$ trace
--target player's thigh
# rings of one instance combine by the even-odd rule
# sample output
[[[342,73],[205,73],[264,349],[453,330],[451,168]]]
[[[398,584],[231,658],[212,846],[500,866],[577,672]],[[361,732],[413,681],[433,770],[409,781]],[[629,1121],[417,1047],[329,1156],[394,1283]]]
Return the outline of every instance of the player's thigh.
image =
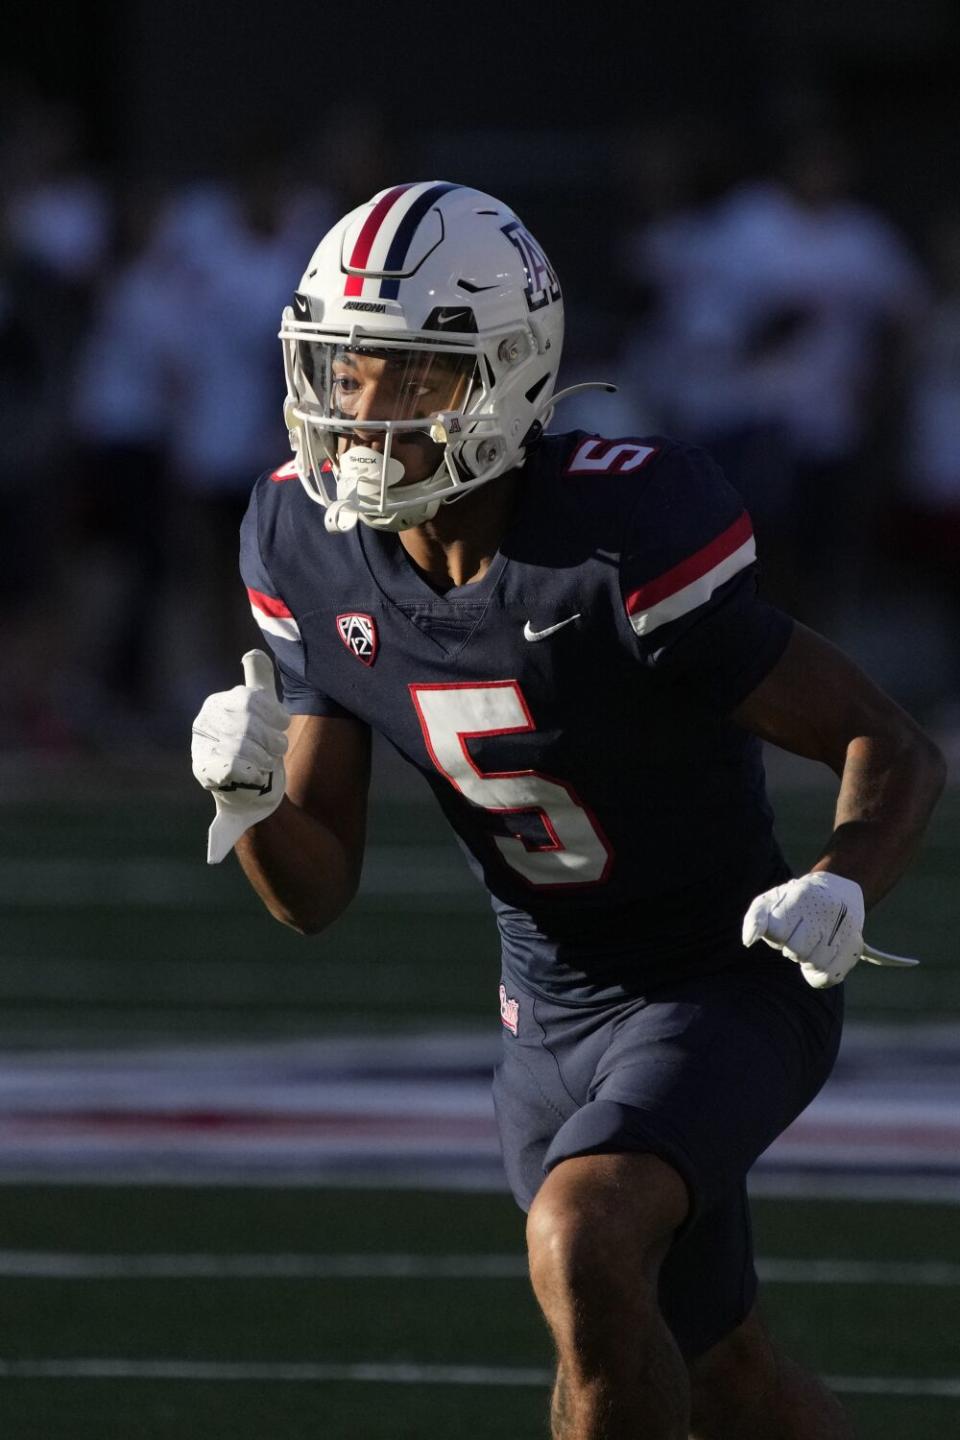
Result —
[[[522,1209],[528,1211],[545,1178],[544,1161],[555,1134],[587,1103],[595,1071],[610,1040],[623,1006],[594,1007],[562,1006],[529,993],[507,978],[500,989],[503,1039],[502,1058],[494,1074],[493,1095],[504,1164],[511,1190]]]
[[[771,953],[770,959],[748,957],[720,972],[664,987],[645,999],[598,1007],[563,1007],[514,991],[502,1062],[495,1081],[495,1099],[507,1174],[518,1202],[527,1210],[547,1176],[572,1157],[625,1153],[655,1156],[683,1178],[690,1210],[663,1262],[659,1282],[660,1306],[686,1358],[699,1356],[742,1323],[755,1300],[756,1284],[745,1179],[752,1162],[805,1107],[823,1084],[835,1059],[842,1019],[841,991],[813,991],[794,964]]]
[[[678,1171],[689,1185],[692,1209],[699,1214],[739,1185],[752,1162],[818,1092],[834,1063],[842,1020],[841,990],[811,991],[796,966],[776,954],[758,961],[744,952],[746,959],[719,972],[662,988],[647,997],[595,1006],[560,1005],[529,994],[507,980],[502,990],[503,1056],[495,1077],[494,1098],[506,1171],[516,1199],[526,1210],[552,1166],[571,1156],[629,1151],[654,1154]]]
[[[640,1010],[622,1017],[597,1063],[587,1101],[555,1134],[544,1161],[547,1169],[568,1156],[618,1148],[644,1150],[659,1155],[682,1174],[690,1187],[693,1219],[738,1189],[753,1162],[808,1104],[826,1081],[836,1057],[842,1024],[841,990],[815,991],[807,985],[796,965],[769,951],[770,958],[746,958],[722,971],[653,992]]]

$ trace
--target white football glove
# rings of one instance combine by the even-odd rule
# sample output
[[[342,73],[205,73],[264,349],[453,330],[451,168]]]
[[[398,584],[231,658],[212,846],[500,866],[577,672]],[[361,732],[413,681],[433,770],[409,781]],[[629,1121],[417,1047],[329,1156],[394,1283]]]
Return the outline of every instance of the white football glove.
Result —
[[[272,813],[282,801],[285,785],[284,755],[289,742],[285,733],[291,717],[276,698],[273,664],[266,652],[254,649],[243,656],[244,685],[207,697],[192,727],[192,769],[198,782],[213,793],[217,812],[208,832],[207,863],[220,863],[247,829]]]
[[[882,966],[914,967],[918,961],[879,951],[863,942],[864,904],[861,887],[855,882],[830,872],[813,872],[791,880],[754,898],[743,921],[743,945],[750,947],[759,939],[798,963],[805,978],[813,988],[828,988],[841,982],[860,959]]]

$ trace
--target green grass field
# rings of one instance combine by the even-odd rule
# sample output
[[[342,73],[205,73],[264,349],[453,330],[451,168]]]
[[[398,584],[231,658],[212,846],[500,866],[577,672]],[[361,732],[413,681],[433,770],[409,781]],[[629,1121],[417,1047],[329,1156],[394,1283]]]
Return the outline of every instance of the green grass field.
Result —
[[[248,889],[232,857],[218,868],[203,864],[208,805],[199,789],[193,796],[177,771],[169,788],[157,781],[145,801],[133,776],[64,801],[51,784],[44,799],[7,803],[0,845],[0,912],[3,918],[0,1044],[16,1044],[40,1035],[75,1043],[110,1035],[279,1035],[489,1020],[497,981],[496,934],[486,902],[432,804],[388,799],[373,810],[365,891],[351,911],[323,935],[305,940],[271,921]],[[941,804],[922,853],[904,881],[870,918],[869,935],[883,949],[922,956],[923,968],[911,976],[861,967],[848,984],[853,1018],[960,1018],[960,969],[954,965],[960,838],[960,791],[953,790]],[[820,788],[784,791],[776,798],[780,832],[790,860],[800,866],[815,854],[830,828],[830,797]]]
[[[395,1278],[373,1275],[362,1278],[4,1278],[1,1290],[5,1362],[21,1361],[26,1374],[0,1379],[3,1434],[48,1440],[229,1435],[244,1440],[323,1436],[399,1440],[457,1433],[476,1439],[546,1437],[546,1386],[511,1382],[511,1373],[549,1368],[551,1350],[523,1275],[489,1278]],[[78,1188],[0,1190],[7,1249],[102,1256],[255,1256],[410,1255],[415,1257],[513,1255],[521,1265],[522,1219],[506,1196],[396,1192]],[[906,1287],[873,1281],[863,1285],[767,1284],[767,1318],[794,1355],[829,1376],[905,1379],[954,1377],[960,1317],[960,1292],[950,1287]],[[957,1211],[938,1207],[808,1203],[756,1202],[758,1248],[762,1256],[935,1261],[956,1253]],[[845,1394],[865,1440],[956,1434],[960,1398]],[[31,1361],[77,1358],[169,1363],[175,1378],[30,1378]],[[182,1378],[189,1361],[236,1367],[306,1365],[306,1378],[240,1378],[234,1374],[206,1380]],[[350,1378],[350,1366],[409,1367],[408,1381]],[[322,1361],[338,1378],[312,1379],[308,1368]],[[416,1383],[423,1367],[439,1367],[435,1383]],[[470,1383],[469,1369],[486,1369],[486,1383]]]
[[[522,1219],[507,1195],[328,1189],[39,1186],[0,1186],[0,1435],[5,1440],[165,1440],[229,1436],[233,1440],[410,1440],[456,1433],[471,1439],[545,1437],[549,1346],[522,1273]],[[202,863],[207,801],[182,781],[157,777],[146,802],[135,776],[63,789],[52,776],[9,805],[0,850],[2,941],[0,1043],[6,1050],[146,1042],[497,1025],[495,937],[486,907],[437,817],[424,806],[390,798],[373,814],[371,869],[364,900],[324,937],[303,941],[263,916],[232,862],[210,871]],[[869,1261],[861,1279],[815,1284],[814,1274],[765,1284],[766,1311],[778,1335],[799,1359],[842,1381],[863,1440],[960,1434],[960,1293],[947,1272],[925,1284],[882,1268],[900,1261],[960,1265],[960,1211],[946,1206],[763,1199],[756,1204],[757,1251],[768,1260]],[[875,944],[923,957],[918,974],[858,973],[849,986],[855,1019],[960,1019],[960,974],[953,966],[960,842],[960,793],[944,801],[921,860],[870,923]],[[821,790],[788,790],[777,801],[787,853],[802,864],[829,829],[830,802]],[[138,1274],[134,1256],[207,1257],[289,1256],[305,1274]],[[429,1257],[514,1256],[506,1274],[432,1274]],[[367,1273],[311,1274],[310,1258],[367,1256]],[[406,1276],[391,1273],[389,1256],[423,1257]],[[69,1257],[99,1257],[79,1273],[68,1277]],[[92,1364],[92,1374],[69,1373],[78,1359]],[[873,1381],[883,1393],[855,1393]]]

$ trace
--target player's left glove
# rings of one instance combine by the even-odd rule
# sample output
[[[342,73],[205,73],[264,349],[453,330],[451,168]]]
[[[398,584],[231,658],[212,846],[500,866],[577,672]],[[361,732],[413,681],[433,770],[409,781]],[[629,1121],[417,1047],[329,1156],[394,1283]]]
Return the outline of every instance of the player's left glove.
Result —
[[[743,944],[750,947],[759,939],[798,963],[807,982],[814,988],[828,988],[841,982],[860,959],[882,966],[915,966],[918,961],[878,951],[863,941],[864,903],[860,886],[856,882],[830,872],[811,872],[756,896],[743,921]]]

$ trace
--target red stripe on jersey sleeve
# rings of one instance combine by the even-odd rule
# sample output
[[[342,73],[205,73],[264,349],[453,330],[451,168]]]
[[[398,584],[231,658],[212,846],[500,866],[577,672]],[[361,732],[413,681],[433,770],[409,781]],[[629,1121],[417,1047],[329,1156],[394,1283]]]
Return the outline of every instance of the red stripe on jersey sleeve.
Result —
[[[272,597],[247,586],[247,593],[251,604],[265,614],[277,618],[293,618],[292,613],[280,597]]]
[[[627,615],[646,610],[701,578],[749,540],[753,532],[749,515],[745,510],[736,521],[711,542],[664,573],[627,595],[625,602]]]

